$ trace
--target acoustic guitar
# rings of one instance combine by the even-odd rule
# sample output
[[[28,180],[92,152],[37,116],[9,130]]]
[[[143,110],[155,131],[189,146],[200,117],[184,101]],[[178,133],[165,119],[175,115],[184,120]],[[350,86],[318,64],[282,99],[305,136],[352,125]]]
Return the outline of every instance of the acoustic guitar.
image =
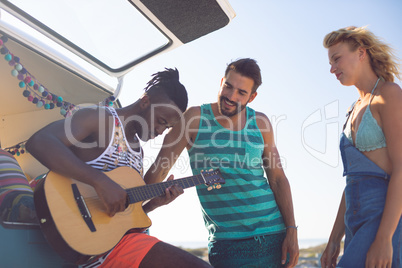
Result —
[[[221,175],[219,170],[207,171],[197,175],[175,180],[146,185],[141,176],[133,169],[129,167],[121,167],[114,170],[104,173],[126,190],[128,197],[125,211],[117,213],[110,218],[92,186],[50,171],[44,180],[36,186],[34,196],[35,207],[42,231],[48,242],[59,255],[68,261],[78,264],[86,263],[91,258],[109,251],[117,244],[126,232],[134,228],[144,229],[151,225],[151,221],[142,209],[142,202],[165,194],[165,189],[170,186],[176,184],[184,189],[205,183],[210,188],[220,188],[220,184],[225,182]]]

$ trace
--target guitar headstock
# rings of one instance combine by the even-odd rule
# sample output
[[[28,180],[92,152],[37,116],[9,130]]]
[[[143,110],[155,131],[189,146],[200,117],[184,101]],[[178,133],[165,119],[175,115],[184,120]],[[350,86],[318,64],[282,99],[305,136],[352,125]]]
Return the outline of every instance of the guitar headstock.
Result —
[[[225,182],[224,178],[223,178],[219,169],[212,169],[208,171],[201,171],[201,175],[203,178],[206,186],[207,184],[208,188],[208,191],[214,189],[220,189],[221,187],[220,183],[221,184],[224,184]]]

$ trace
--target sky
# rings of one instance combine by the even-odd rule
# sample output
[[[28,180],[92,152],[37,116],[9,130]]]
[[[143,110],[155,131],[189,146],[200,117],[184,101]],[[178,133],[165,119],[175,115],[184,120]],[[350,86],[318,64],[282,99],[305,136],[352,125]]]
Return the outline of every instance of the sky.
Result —
[[[296,223],[299,227],[298,232],[299,239],[327,239],[331,231],[345,184],[345,180],[342,176],[342,164],[338,149],[339,139],[347,108],[358,98],[356,88],[342,86],[329,71],[330,67],[326,49],[322,45],[323,37],[330,32],[346,26],[365,26],[393,47],[397,56],[402,57],[402,0],[348,0],[328,1],[324,0],[306,1],[228,0],[237,14],[230,24],[219,30],[141,64],[125,77],[121,100],[124,107],[139,98],[146,83],[151,77],[150,75],[167,67],[176,67],[180,73],[180,80],[187,87],[189,98],[189,107],[216,101],[221,79],[227,64],[239,58],[248,57],[256,59],[262,71],[263,82],[258,91],[257,98],[248,106],[266,114],[274,127],[276,144],[280,153],[285,173],[291,186]],[[207,244],[207,232],[204,225],[198,200],[195,189],[191,187],[173,202],[150,213],[153,224],[150,230],[152,235],[171,243],[198,241]],[[144,164],[146,169],[152,164],[163,141],[163,136],[144,144],[145,158]],[[188,160],[186,149],[170,172],[179,178],[192,175]]]

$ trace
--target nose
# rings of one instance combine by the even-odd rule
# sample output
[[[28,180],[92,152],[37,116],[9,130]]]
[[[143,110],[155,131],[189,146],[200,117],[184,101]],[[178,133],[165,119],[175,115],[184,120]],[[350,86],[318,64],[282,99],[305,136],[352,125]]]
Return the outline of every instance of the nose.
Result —
[[[226,96],[230,101],[235,102],[236,102],[236,95],[235,90],[233,90],[229,92],[228,93]]]
[[[163,132],[168,128],[165,126],[159,126],[155,129],[155,133],[157,137],[158,136],[162,134],[163,134]]]
[[[330,73],[335,73],[336,68],[333,64],[332,66],[331,64]]]

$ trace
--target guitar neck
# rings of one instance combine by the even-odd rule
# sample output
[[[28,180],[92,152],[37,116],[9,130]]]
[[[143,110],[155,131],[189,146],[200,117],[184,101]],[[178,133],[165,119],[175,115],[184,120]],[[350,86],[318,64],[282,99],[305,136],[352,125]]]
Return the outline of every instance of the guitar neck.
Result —
[[[204,178],[200,175],[191,176],[179,179],[141,186],[128,189],[126,189],[127,195],[128,193],[129,204],[135,203],[151,199],[165,194],[165,189],[173,185],[179,185],[184,189],[192,187],[201,184],[205,183]]]

